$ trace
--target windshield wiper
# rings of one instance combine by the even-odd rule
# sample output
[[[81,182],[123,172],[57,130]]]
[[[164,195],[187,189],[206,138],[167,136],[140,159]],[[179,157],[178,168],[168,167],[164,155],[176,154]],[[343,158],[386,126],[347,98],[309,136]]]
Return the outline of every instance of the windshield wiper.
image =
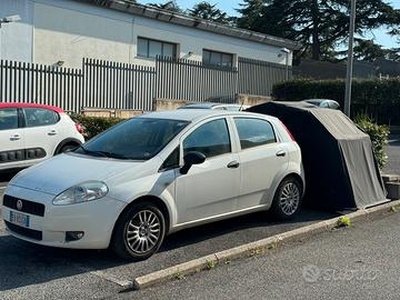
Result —
[[[100,156],[105,157],[109,157],[105,152],[101,151],[95,151],[89,150],[83,147],[83,145],[81,145],[76,149],[82,149],[85,154],[92,155]]]
[[[130,158],[121,154],[111,152],[107,151],[100,151],[88,150],[81,145],[76,149],[82,149],[84,153],[89,155],[93,155],[110,158],[125,159],[130,159]]]

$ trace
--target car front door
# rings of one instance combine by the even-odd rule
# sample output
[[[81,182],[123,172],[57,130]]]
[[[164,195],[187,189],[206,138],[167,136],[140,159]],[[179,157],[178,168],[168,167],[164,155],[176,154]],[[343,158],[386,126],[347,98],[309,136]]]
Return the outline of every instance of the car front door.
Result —
[[[176,198],[175,198],[178,214],[178,223],[197,221],[224,214],[231,212],[236,209],[237,200],[237,196],[239,192],[240,172],[240,167],[237,154],[232,152],[231,140],[226,120],[223,118],[210,121],[201,125],[184,137],[181,143],[181,147],[183,156],[189,152],[196,151],[203,153],[206,157],[205,163],[192,166],[187,174],[179,174],[176,180]]]
[[[19,128],[19,112],[17,108],[5,108],[0,110],[0,154],[0,169],[4,169],[8,168],[19,167],[22,161],[25,160],[24,143],[24,133],[22,128]]]
[[[276,176],[287,168],[289,157],[284,145],[278,142],[272,124],[265,119],[249,118],[240,117],[234,119],[240,141],[241,151],[239,152],[242,176],[240,188],[240,197],[238,197],[238,209],[244,209],[258,206],[272,201],[272,197],[266,198],[267,195],[271,195],[272,191],[270,190]]]

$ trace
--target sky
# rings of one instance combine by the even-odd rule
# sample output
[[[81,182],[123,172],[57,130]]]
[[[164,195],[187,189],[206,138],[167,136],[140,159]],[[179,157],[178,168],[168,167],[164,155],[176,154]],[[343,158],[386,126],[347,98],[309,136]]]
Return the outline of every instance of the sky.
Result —
[[[394,38],[386,34],[384,28],[380,29],[377,29],[365,36],[365,38],[372,39],[377,43],[383,46],[383,48],[394,48],[392,47],[400,48],[400,43],[396,42],[396,38]],[[222,11],[227,13],[228,15],[235,16],[239,15],[235,9],[241,8],[239,4],[244,2],[241,0],[223,0],[215,1],[209,0],[207,1],[213,4],[217,4],[216,7]],[[201,2],[201,0],[176,0],[178,6],[183,9],[191,9],[197,3]],[[392,5],[395,9],[400,9],[400,0],[389,0],[385,2]],[[164,3],[167,1],[159,0],[155,0],[151,1],[139,1],[137,2],[145,4],[150,3]]]

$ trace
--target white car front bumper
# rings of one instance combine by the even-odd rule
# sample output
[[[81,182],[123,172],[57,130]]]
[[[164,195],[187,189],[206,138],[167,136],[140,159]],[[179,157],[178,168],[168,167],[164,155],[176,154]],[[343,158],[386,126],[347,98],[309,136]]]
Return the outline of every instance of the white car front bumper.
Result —
[[[14,186],[9,186],[5,192],[2,209],[2,217],[6,224],[8,231],[15,237],[31,242],[43,245],[66,248],[95,249],[106,249],[109,245],[114,225],[126,203],[107,197],[92,201],[70,205],[58,206],[51,204],[54,196],[46,193],[26,189]],[[83,232],[83,238],[76,240],[67,239],[67,232]]]

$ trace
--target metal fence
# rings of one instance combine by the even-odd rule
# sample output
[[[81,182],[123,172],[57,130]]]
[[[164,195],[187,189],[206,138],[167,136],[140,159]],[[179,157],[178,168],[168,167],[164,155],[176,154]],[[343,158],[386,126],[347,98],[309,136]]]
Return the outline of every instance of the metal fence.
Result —
[[[272,88],[275,83],[285,81],[286,78],[292,78],[292,67],[263,61],[239,57],[238,62],[239,77],[238,80],[238,93],[247,94],[270,96],[272,92]]]
[[[167,58],[157,57],[155,67],[144,66],[83,58],[81,69],[74,69],[52,66],[0,60],[0,102],[30,102],[60,106],[65,110],[78,112],[84,107],[114,109],[153,110],[153,99],[174,100],[203,101],[207,99],[224,102],[234,102],[238,93],[270,96],[273,83],[285,80],[286,70],[284,66],[254,60],[239,58],[239,68],[225,68],[209,66],[198,62],[182,59],[177,61]]]
[[[154,94],[154,87],[155,69],[152,67],[121,63],[104,61],[91,59],[83,59],[83,66],[84,81],[83,88],[84,94],[82,107],[122,109],[152,110],[152,106]]]
[[[157,75],[156,84],[156,92],[157,98],[162,99],[188,100],[193,101],[203,101],[211,98],[216,99],[220,97],[227,102],[234,102],[236,97],[238,82],[238,72],[236,68],[228,67],[224,68],[205,65],[200,62],[191,61],[186,59],[181,59],[177,61],[169,58],[158,57],[156,61],[156,71]]]
[[[81,98],[82,71],[80,70],[65,68],[56,68],[49,66],[20,62],[0,60],[0,101],[5,102],[32,102],[36,103],[60,106],[67,110],[76,110]]]

